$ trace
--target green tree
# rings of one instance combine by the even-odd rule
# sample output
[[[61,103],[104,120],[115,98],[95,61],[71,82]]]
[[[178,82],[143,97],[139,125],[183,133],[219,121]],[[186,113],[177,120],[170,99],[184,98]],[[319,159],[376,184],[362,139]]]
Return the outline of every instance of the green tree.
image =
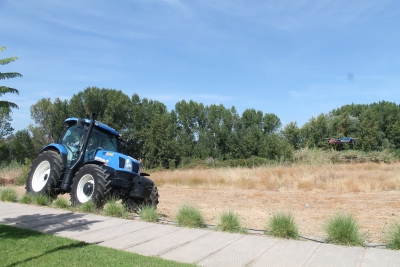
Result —
[[[301,141],[301,137],[300,130],[297,125],[297,122],[289,122],[291,123],[287,124],[281,132],[286,139],[289,144],[295,149],[299,149],[300,147]]]
[[[27,129],[24,130],[21,130],[16,132],[14,137],[11,143],[11,149],[12,159],[22,164],[24,163],[26,157],[27,159],[33,160],[37,154],[34,147],[31,137]]]
[[[360,138],[359,145],[364,151],[376,150],[379,144],[378,140],[379,134],[379,123],[377,119],[376,115],[372,109],[367,109],[367,110],[363,112],[360,116]]]
[[[21,73],[13,72],[0,73],[0,80],[7,79],[15,78],[18,77],[22,77]],[[5,95],[3,94],[10,93],[19,94],[19,92],[17,89],[5,86],[0,86],[0,96]],[[4,100],[0,100],[0,108],[5,108],[11,111],[11,108],[18,108],[17,104]],[[17,57],[9,57],[11,58],[0,59],[0,65],[5,65],[15,61],[19,58]],[[4,47],[0,47],[0,52],[6,49],[6,47],[2,46]]]
[[[0,139],[3,139],[11,134],[12,134],[13,130],[15,130],[11,127],[11,123],[12,119],[10,115],[10,113],[8,109],[3,107],[4,108],[0,108]]]

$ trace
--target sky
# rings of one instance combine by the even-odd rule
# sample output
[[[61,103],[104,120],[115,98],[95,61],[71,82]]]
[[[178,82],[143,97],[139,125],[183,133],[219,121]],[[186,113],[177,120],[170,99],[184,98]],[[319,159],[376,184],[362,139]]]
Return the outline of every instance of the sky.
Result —
[[[16,131],[24,129],[33,122],[30,116],[30,107],[42,98],[68,99],[90,86],[120,90],[130,97],[135,93],[141,97],[161,101],[171,111],[180,100],[193,101],[206,105],[222,104],[227,108],[234,106],[239,114],[248,108],[276,114],[284,126],[294,120],[300,127],[311,118],[348,104],[369,104],[385,100],[400,104],[400,0],[160,0],[121,0],[117,1],[95,0],[0,0],[0,47],[4,45],[7,49],[0,53],[0,58],[18,56],[18,61],[0,67],[0,72],[20,72],[24,77],[0,81],[2,85],[18,89],[20,95],[6,94],[0,98],[18,104],[19,108],[12,111],[12,125]]]

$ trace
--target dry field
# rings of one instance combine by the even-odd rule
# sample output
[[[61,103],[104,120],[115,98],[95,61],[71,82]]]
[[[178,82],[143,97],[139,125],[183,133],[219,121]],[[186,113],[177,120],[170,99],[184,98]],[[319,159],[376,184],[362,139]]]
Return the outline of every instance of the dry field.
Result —
[[[172,221],[180,204],[190,203],[199,207],[205,215],[208,224],[215,224],[219,214],[228,209],[235,211],[242,217],[243,226],[248,228],[263,229],[268,219],[274,211],[291,211],[298,223],[301,235],[306,236],[324,237],[323,227],[327,220],[338,211],[350,212],[358,221],[367,242],[374,243],[384,243],[384,235],[390,225],[394,222],[400,222],[400,163],[385,164],[369,163],[360,164],[333,164],[317,166],[308,165],[292,166],[263,167],[251,169],[238,168],[220,169],[200,169],[165,171],[153,173],[150,177],[159,185],[160,197],[159,212]]]
[[[219,214],[227,210],[232,210],[238,213],[242,218],[242,225],[248,228],[263,229],[268,219],[274,211],[291,211],[299,225],[300,234],[304,236],[324,237],[323,226],[332,215],[339,211],[349,212],[357,219],[367,242],[374,243],[384,243],[384,235],[390,225],[394,222],[400,222],[400,163],[385,164],[371,163],[362,163],[358,164],[331,164],[315,166],[311,165],[289,166],[274,166],[249,169],[242,168],[198,169],[152,172],[151,177],[159,187],[160,195],[158,210],[166,220],[174,220],[179,205],[190,203],[200,208],[204,214],[208,224],[215,224]],[[24,186],[16,188],[21,196],[24,192]],[[4,174],[0,173],[0,178],[5,179]]]

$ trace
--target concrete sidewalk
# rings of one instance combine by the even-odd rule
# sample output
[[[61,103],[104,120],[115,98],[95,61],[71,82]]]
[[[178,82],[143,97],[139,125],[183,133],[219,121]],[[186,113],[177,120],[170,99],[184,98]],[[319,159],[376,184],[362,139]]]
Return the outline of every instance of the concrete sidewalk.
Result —
[[[181,262],[194,263],[200,266],[282,266],[295,267],[299,266],[370,267],[400,267],[400,252],[384,249],[339,246],[308,241],[282,240],[268,237],[251,235],[231,234],[201,229],[188,229],[175,226],[120,219],[90,214],[74,213],[52,208],[4,202],[0,202],[0,224],[35,230],[99,245],[150,256],[158,256],[162,258]]]

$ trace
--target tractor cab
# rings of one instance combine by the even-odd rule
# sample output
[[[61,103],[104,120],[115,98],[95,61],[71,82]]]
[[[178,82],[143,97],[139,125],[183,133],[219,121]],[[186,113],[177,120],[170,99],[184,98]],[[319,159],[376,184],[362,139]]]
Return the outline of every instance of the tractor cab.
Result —
[[[118,152],[118,139],[120,136],[115,130],[100,123],[98,123],[93,129],[88,140],[88,144],[85,151],[84,162],[86,162],[94,159],[97,151],[102,150],[113,152]],[[69,166],[77,159],[80,152],[83,148],[83,143],[86,139],[86,135],[88,132],[88,128],[89,122],[81,124],[78,121],[78,119],[73,118],[65,120],[67,126],[61,137],[61,144],[66,148],[67,154],[67,166]]]

